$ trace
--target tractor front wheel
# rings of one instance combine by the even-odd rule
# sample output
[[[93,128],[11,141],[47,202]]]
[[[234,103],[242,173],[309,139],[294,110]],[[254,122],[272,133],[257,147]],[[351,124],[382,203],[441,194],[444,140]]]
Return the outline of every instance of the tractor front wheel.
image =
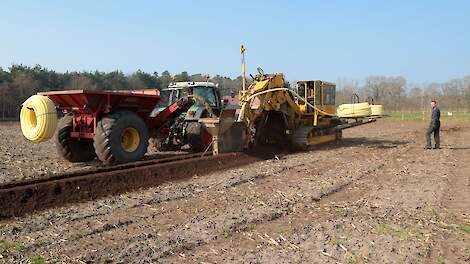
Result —
[[[106,165],[116,164],[130,162],[140,160],[146,153],[149,142],[148,128],[144,121],[135,113],[124,111],[109,114],[103,117],[98,123],[94,138],[94,145],[97,156]]]

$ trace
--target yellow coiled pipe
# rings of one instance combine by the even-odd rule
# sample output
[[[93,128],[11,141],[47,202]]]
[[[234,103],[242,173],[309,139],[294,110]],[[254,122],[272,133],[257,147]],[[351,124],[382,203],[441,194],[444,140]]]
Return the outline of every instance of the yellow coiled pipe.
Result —
[[[337,114],[339,117],[346,118],[353,118],[366,117],[371,115],[371,108],[369,107],[369,103],[365,102],[364,103],[344,104],[338,106],[337,110]]]
[[[33,142],[41,142],[49,140],[54,135],[58,121],[55,105],[52,100],[45,96],[37,95],[33,95],[23,103],[20,114],[20,124],[23,135],[29,140]]]
[[[372,116],[383,116],[383,106],[381,105],[370,105],[371,115]]]

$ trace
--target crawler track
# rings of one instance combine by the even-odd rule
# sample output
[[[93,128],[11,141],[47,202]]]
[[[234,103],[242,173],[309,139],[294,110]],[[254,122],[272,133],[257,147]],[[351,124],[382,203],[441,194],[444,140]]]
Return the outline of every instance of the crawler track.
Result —
[[[258,160],[259,159],[242,153],[232,153],[215,156],[203,156],[196,154],[180,155],[161,159],[142,161],[110,167],[105,167],[89,170],[55,175],[44,178],[4,184],[0,185],[0,219],[23,215],[35,211],[81,201],[95,199],[105,196],[118,194],[141,188],[156,186],[166,181],[182,179],[244,165]]]

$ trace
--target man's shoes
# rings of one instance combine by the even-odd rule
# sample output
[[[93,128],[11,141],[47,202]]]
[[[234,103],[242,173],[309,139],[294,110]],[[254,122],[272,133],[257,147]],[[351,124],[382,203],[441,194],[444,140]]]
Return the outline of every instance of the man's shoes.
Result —
[[[431,146],[428,146],[424,147],[424,149],[432,149],[432,147]]]
[[[436,146],[432,149],[441,149],[440,146]]]

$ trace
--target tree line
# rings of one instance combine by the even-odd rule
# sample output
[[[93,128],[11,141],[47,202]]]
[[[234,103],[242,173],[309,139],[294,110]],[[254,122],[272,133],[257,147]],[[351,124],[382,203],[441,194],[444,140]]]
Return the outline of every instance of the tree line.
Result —
[[[100,71],[89,72],[85,71],[79,72],[75,71],[71,72],[60,73],[43,67],[39,65],[33,67],[22,65],[13,65],[6,69],[0,68],[0,119],[6,119],[17,118],[23,102],[30,96],[39,92],[51,91],[84,89],[91,90],[128,90],[148,88],[151,89],[160,89],[168,87],[169,83],[175,81],[210,81],[219,84],[219,88],[224,95],[230,94],[238,91],[242,81],[241,77],[233,79],[219,75],[211,76],[200,74],[189,75],[186,71],[173,75],[168,71],[164,71],[160,74],[156,72],[150,73],[144,72],[140,70],[130,74],[125,74],[121,71],[104,72]]]
[[[470,75],[460,79],[452,79],[443,83],[436,83],[438,82],[419,84],[409,84],[405,78],[400,76],[394,76],[390,77],[384,76],[370,76],[361,82],[354,80],[337,80],[337,102],[350,102],[353,94],[358,94],[360,98],[384,105],[385,111],[394,112],[400,112],[423,111],[429,109],[429,104],[431,100],[437,100],[441,109],[447,111],[470,112]]]
[[[39,92],[75,89],[106,90],[120,90],[150,88],[159,89],[166,88],[175,77],[175,81],[210,81],[218,84],[222,94],[227,95],[233,93],[237,94],[242,85],[242,79],[240,75],[234,79],[221,75],[209,76],[201,74],[190,74],[185,71],[173,75],[168,71],[148,73],[140,70],[130,74],[125,74],[119,70],[108,72],[97,71],[91,72],[84,71],[80,72],[76,71],[61,73],[37,65],[33,67],[15,64],[6,69],[0,68],[0,119],[18,118],[21,104],[30,96]],[[362,81],[340,79],[336,81],[337,87],[336,103],[350,103],[353,94],[358,94],[362,100],[371,99],[376,103],[384,105],[386,111],[421,111],[428,108],[429,101],[433,99],[438,100],[441,108],[447,111],[470,111],[470,75],[460,79],[453,79],[443,83],[415,84],[409,84],[405,78],[400,76],[371,76]]]

